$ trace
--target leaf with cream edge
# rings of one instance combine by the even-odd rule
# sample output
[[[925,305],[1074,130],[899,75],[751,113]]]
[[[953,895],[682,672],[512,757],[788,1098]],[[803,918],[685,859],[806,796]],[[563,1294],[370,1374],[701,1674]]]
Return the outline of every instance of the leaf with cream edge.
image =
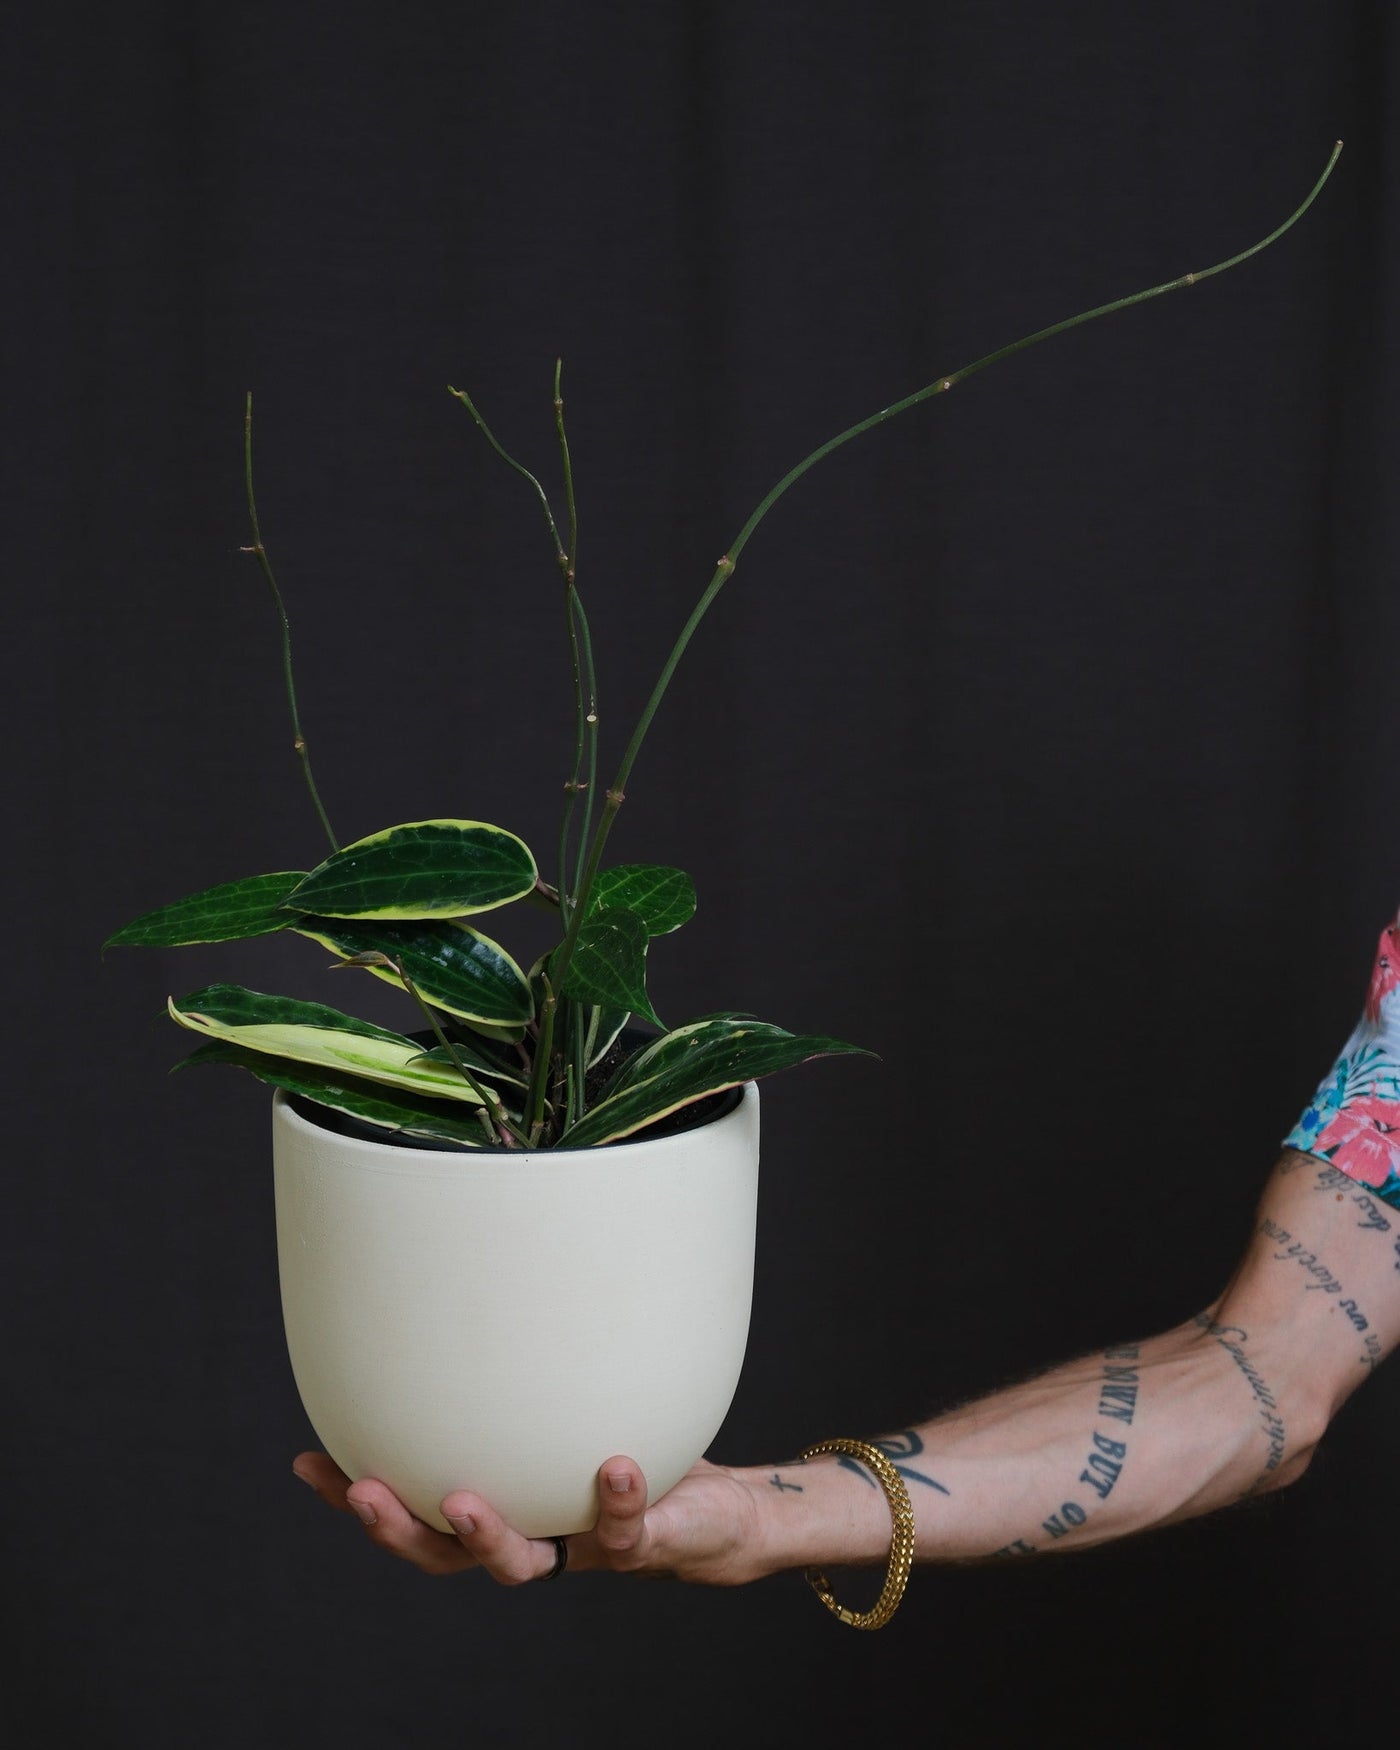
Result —
[[[424,1098],[381,1085],[371,1084],[307,1063],[269,1056],[217,1039],[199,1047],[174,1068],[179,1069],[217,1063],[244,1068],[262,1083],[300,1095],[316,1104],[343,1113],[391,1133],[448,1142],[475,1149],[490,1146],[481,1123],[479,1106],[464,1114],[447,1101]]]
[[[289,895],[307,876],[302,870],[256,876],[207,888],[138,917],[111,936],[103,946],[177,946],[242,939],[278,932],[293,926],[295,919],[284,907]]]
[[[415,1041],[318,1004],[255,992],[225,983],[205,988],[168,1005],[173,1020],[190,1031],[273,1057],[283,1057],[370,1081],[450,1100],[480,1104],[478,1097],[455,1071],[424,1061],[422,1046]]]
[[[519,838],[501,828],[477,821],[442,819],[403,824],[371,835],[341,849],[312,870],[284,902],[292,910],[323,917],[396,920],[454,917],[495,909],[533,892],[539,876],[533,855]]]
[[[794,1035],[772,1024],[744,1019],[692,1023],[649,1043],[623,1065],[604,1096],[560,1138],[560,1147],[589,1147],[620,1139],[674,1111],[709,1095],[824,1055],[875,1055],[863,1048],[824,1036]]]
[[[367,920],[308,917],[292,923],[294,932],[315,941],[346,960],[365,953],[382,953],[401,965],[412,985],[428,1003],[464,1020],[510,1030],[519,1039],[534,1011],[530,986],[517,964],[497,943],[467,925],[451,920],[416,920],[404,923]],[[365,969],[396,988],[404,988],[393,968],[372,966]]]

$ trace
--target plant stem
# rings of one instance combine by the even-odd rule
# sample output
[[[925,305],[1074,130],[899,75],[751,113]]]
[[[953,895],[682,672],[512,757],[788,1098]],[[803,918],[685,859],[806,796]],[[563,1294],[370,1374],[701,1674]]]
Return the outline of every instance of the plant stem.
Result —
[[[589,623],[576,584],[578,536],[578,522],[571,459],[564,423],[564,405],[560,391],[562,360],[555,360],[555,416],[569,516],[569,549],[565,573],[570,643],[576,665],[582,658],[582,694],[579,698],[580,733],[587,746],[588,776],[582,785],[584,805],[574,877],[575,888],[583,867],[585,850],[591,836],[597,773],[599,728],[596,671]],[[580,763],[576,753],[571,801],[580,790]],[[561,885],[567,880],[561,867]],[[584,695],[588,705],[583,709]]]
[[[595,681],[586,618],[576,592],[576,569],[578,528],[577,509],[561,391],[562,359],[556,359],[553,404],[569,517],[569,550],[557,555],[565,585],[565,617],[575,701],[575,746],[570,778],[566,781],[558,848],[562,922],[567,927],[570,914],[569,897],[572,891],[569,864],[569,847],[575,805],[580,789],[586,742],[596,750],[596,722]],[[587,791],[580,846],[586,843],[591,826],[592,801]],[[581,649],[580,620],[584,635]]]
[[[815,464],[851,440],[924,401],[948,391],[958,382],[1039,342],[1106,315],[1208,279],[1250,259],[1286,233],[1312,205],[1332,172],[1343,146],[1337,140],[1322,173],[1304,200],[1281,225],[1253,245],[1214,265],[1093,308],[1036,331],[953,372],[845,429],[810,453],[781,478],[755,508],[717,565],[711,580],[681,630],[627,746],[594,833],[585,870],[576,890],[574,915],[554,963],[555,980],[562,987],[608,835],[622,803],[632,767],[681,658],[702,619],[733,572],[740,553],[773,506]]]
[[[570,1023],[567,1037],[572,1049],[572,1074],[568,1111],[568,1122],[572,1123],[582,1115],[586,1086],[589,1028],[585,1017],[590,1017],[594,1011],[588,1006],[571,1001]]]
[[[523,1110],[523,1116],[531,1147],[537,1143],[543,1126],[545,1100],[550,1060],[552,1055],[557,1001],[555,989],[548,976],[543,975],[545,997],[540,1009],[539,1030],[529,1086]]]
[[[501,445],[467,392],[449,386],[449,393],[464,406],[494,451],[531,485],[540,502],[554,549],[556,562],[565,580],[570,644],[574,659],[577,715],[589,739],[589,777],[585,805],[584,844],[592,827],[592,792],[596,782],[596,739],[597,729],[596,684],[591,638],[586,615],[576,585],[572,552],[565,549],[548,497],[538,478],[518,461]],[[556,425],[562,450],[569,510],[570,549],[577,541],[577,514],[572,481],[572,471],[563,424],[563,407],[559,392],[563,361],[556,361],[555,386]],[[580,777],[581,760],[576,746],[572,785],[566,797],[566,814],[570,816]],[[561,906],[567,913],[569,905],[569,883],[561,866],[560,892]],[[581,869],[584,847],[581,843],[578,864]],[[560,838],[567,840],[567,822]]]
[[[254,553],[273,596],[282,629],[283,662],[285,682],[294,734],[294,747],[299,757],[308,790],[333,852],[338,850],[339,846],[317,788],[312,771],[309,751],[300,720],[293,669],[289,618],[262,539],[254,493],[252,451],[252,394],[248,393],[245,406],[244,450],[246,495],[254,544],[241,550]]]
[[[556,560],[564,555],[563,544],[546,494],[538,479],[526,468],[505,450],[493,434],[467,392],[449,386],[449,393],[465,407],[490,445],[503,460],[532,486],[540,501],[556,553]]]
[[[572,474],[570,453],[566,435],[563,415],[564,405],[561,394],[562,359],[556,359],[554,382],[554,408],[557,434],[561,452],[562,467],[569,521],[569,538],[567,550],[571,570],[576,568],[578,535],[577,509]]]
[[[598,767],[599,729],[596,677],[590,626],[576,587],[570,586],[569,597],[572,619],[576,629],[583,660],[583,668],[587,689],[587,709],[584,719],[587,754],[587,775],[575,789],[581,788],[584,799],[584,810],[571,890],[576,896],[593,827]]]

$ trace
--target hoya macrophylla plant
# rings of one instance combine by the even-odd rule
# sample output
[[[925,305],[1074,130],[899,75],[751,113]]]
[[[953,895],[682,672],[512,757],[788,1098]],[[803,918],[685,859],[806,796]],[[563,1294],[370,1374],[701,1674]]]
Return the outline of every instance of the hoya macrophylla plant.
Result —
[[[539,479],[502,448],[466,391],[451,390],[498,455],[525,480],[538,499],[561,580],[576,729],[550,881],[522,839],[487,821],[447,818],[395,825],[343,845],[337,840],[314,780],[293,678],[289,619],[261,535],[253,487],[251,397],[245,415],[245,471],[251,546],[278,609],[294,747],[330,852],[317,866],[225,882],[146,913],[112,935],[106,946],[210,944],[282,932],[307,938],[332,955],[334,965],[359,968],[405,992],[415,1033],[395,1033],[323,1005],[219,983],[168,1002],[172,1020],[202,1039],[186,1064],[232,1063],[274,1086],[387,1133],[483,1150],[586,1148],[620,1141],[709,1096],[816,1057],[860,1053],[862,1048],[825,1035],[799,1033],[732,1011],[665,1027],[646,991],[649,945],[690,921],[697,902],[689,876],[671,866],[606,863],[606,846],[645,738],[684,652],[761,521],[795,482],[833,450],[1002,359],[1086,322],[1212,277],[1256,255],[1291,228],[1316,199],[1342,151],[1338,141],[1314,187],[1287,220],[1266,237],[1228,259],[1042,328],[932,383],[831,437],[786,473],[761,500],[728,548],[675,640],[608,785],[599,796],[599,719],[593,646],[574,568],[579,526],[557,362],[554,377],[555,430],[568,518],[563,534]],[[548,908],[557,923],[558,942],[526,969],[480,924],[486,915],[524,905]]]

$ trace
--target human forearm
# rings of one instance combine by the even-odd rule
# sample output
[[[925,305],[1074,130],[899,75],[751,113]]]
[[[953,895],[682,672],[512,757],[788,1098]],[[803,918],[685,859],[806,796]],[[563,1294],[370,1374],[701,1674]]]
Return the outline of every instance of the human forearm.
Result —
[[[918,1560],[962,1561],[1079,1548],[1211,1511],[1300,1476],[1332,1413],[1400,1337],[1400,1216],[1323,1162],[1288,1150],[1268,1183],[1241,1267],[1214,1306],[1166,1333],[1141,1342],[1118,1343],[878,1442],[904,1475],[916,1516]],[[765,1571],[803,1564],[880,1562],[888,1546],[889,1515],[875,1482],[855,1461],[826,1458],[735,1473],[755,1497]]]
[[[1145,1342],[1119,1343],[877,1443],[897,1463],[915,1509],[917,1560],[966,1561],[1085,1546],[1227,1504],[1269,1481],[1315,1439],[1311,1418],[1300,1404],[1290,1410],[1261,1382],[1265,1404],[1210,1329],[1191,1323]],[[764,1571],[809,1564],[882,1562],[889,1543],[889,1512],[871,1476],[856,1460],[826,1457],[740,1473],[759,1504]],[[1290,1418],[1297,1432],[1290,1454],[1283,1431]]]

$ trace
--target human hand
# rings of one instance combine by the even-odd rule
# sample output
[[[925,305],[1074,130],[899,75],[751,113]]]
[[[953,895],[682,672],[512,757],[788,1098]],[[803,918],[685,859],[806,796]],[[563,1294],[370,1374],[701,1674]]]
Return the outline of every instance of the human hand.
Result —
[[[565,1538],[569,1571],[607,1570],[670,1576],[700,1584],[741,1585],[770,1570],[763,1565],[762,1527],[757,1494],[746,1473],[701,1461],[663,1498],[648,1506],[646,1483],[639,1466],[624,1456],[608,1459],[599,1471],[599,1517],[592,1530]],[[515,1531],[479,1496],[461,1489],[443,1498],[442,1513],[456,1528],[456,1535],[442,1533],[415,1517],[383,1482],[368,1478],[351,1481],[324,1452],[303,1452],[294,1460],[293,1471],[335,1509],[357,1515],[371,1541],[433,1576],[481,1567],[501,1584],[516,1585],[552,1575],[559,1560],[554,1539],[530,1539]]]

